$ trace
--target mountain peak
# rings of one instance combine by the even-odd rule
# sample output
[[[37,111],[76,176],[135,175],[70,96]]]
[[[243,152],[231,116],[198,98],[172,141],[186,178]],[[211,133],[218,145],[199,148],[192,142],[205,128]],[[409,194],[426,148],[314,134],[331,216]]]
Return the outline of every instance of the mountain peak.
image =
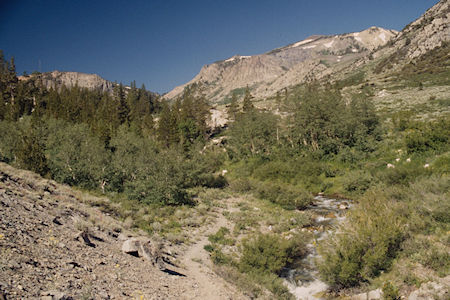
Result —
[[[227,59],[203,66],[200,72],[189,82],[184,85],[177,87],[165,95],[165,99],[172,99],[181,95],[185,86],[195,83],[201,83],[205,88],[206,96],[213,102],[228,102],[233,93],[241,96],[243,90],[248,86],[255,97],[265,97],[273,95],[278,90],[300,83],[313,73],[321,72],[336,65],[344,65],[350,63],[376,48],[387,43],[391,38],[395,37],[398,32],[377,27],[372,27],[360,32],[329,36],[321,35],[312,35],[305,39],[273,50],[262,54],[250,56],[235,55]]]

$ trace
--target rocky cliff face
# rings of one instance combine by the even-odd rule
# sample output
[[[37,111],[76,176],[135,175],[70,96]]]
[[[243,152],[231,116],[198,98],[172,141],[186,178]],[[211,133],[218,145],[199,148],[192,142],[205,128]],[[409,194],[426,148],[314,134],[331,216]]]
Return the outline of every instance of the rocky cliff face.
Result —
[[[100,75],[94,74],[90,74],[75,72],[66,72],[54,71],[52,72],[42,73],[37,75],[25,76],[20,76],[18,80],[42,80],[43,85],[47,88],[50,89],[50,88],[59,89],[63,86],[70,87],[77,85],[80,87],[87,88],[91,90],[99,90],[105,92],[112,92],[114,85],[115,84],[98,76]]]
[[[443,45],[443,43],[450,40],[450,28],[449,24],[450,20],[450,1],[444,0],[439,2],[418,19],[407,26],[401,32],[394,40],[394,47],[404,49],[404,57],[407,59],[414,59],[434,49]]]
[[[244,56],[236,55],[228,59],[204,66],[198,75],[189,82],[174,89],[164,96],[167,100],[180,96],[185,86],[198,82],[204,86],[206,95],[211,101],[216,103],[230,99],[233,93],[240,95],[247,86],[251,89],[253,95],[258,98],[270,96],[285,88],[313,78],[319,73],[323,74],[345,66],[375,49],[385,44],[397,35],[396,31],[376,27],[372,27],[361,32],[330,36],[317,35],[281,48],[276,49],[264,54],[252,56]]]

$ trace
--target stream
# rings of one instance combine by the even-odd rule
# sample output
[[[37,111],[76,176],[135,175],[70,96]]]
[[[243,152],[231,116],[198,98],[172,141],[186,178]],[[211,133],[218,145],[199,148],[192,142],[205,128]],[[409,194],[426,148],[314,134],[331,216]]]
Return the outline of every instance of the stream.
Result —
[[[335,226],[345,220],[345,213],[349,206],[348,200],[342,199],[332,199],[321,196],[316,196],[314,202],[306,209],[313,213],[314,217],[314,226],[310,228],[314,236],[313,242],[307,245],[308,251],[308,255],[304,258],[294,263],[283,271],[281,276],[284,278],[285,284],[296,298],[304,300],[311,299],[322,299],[323,293],[327,291],[328,285],[319,279],[318,271],[315,265],[315,261],[318,255],[315,245],[315,242],[326,238],[328,234],[332,232]]]

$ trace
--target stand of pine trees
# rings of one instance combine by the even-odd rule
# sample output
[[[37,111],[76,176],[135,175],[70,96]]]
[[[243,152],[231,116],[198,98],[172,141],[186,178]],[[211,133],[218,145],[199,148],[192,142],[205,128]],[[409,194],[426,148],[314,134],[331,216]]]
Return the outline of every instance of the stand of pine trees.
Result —
[[[198,149],[203,148],[208,134],[207,121],[209,117],[209,108],[199,86],[193,86],[186,89],[183,97],[170,105],[154,94],[146,90],[144,85],[138,89],[133,81],[129,88],[117,83],[112,93],[90,90],[77,86],[46,89],[43,85],[39,74],[34,74],[23,80],[18,80],[13,59],[7,62],[0,51],[0,160],[28,169],[61,182],[89,189],[125,193],[128,198],[147,203],[157,203],[166,205],[183,204],[191,201],[187,191],[190,187],[207,184],[214,182],[215,158],[208,162],[208,153],[199,159]]]

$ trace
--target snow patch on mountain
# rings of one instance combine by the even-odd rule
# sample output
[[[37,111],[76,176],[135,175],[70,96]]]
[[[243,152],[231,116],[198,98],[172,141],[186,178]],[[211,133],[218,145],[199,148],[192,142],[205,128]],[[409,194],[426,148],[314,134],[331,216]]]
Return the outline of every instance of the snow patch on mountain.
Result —
[[[301,41],[293,44],[291,47],[292,48],[294,48],[308,43],[313,41],[313,39],[307,39],[302,41]]]

